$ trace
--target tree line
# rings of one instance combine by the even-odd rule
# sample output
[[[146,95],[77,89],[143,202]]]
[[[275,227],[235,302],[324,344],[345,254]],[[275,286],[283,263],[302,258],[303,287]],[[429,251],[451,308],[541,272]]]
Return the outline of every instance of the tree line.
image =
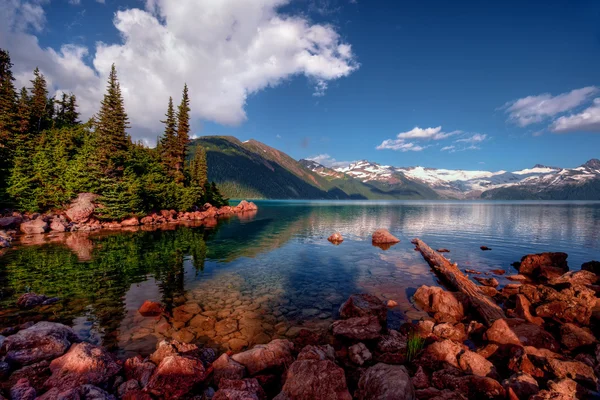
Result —
[[[190,210],[207,202],[219,206],[227,204],[215,184],[208,181],[205,149],[198,147],[192,160],[187,160],[190,129],[190,103],[187,85],[184,86],[180,104],[175,109],[173,99],[169,98],[167,110],[163,123],[165,128],[155,148],[150,148],[139,142],[133,142],[126,130],[130,127],[115,66],[111,69],[105,94],[98,112],[88,122],[81,122],[76,95],[63,93],[56,98],[50,97],[45,77],[36,67],[30,87],[16,91],[9,52],[0,49],[0,206],[20,211],[39,212],[61,209],[79,193],[88,192],[99,194],[99,217],[108,221],[142,215],[162,209]]]

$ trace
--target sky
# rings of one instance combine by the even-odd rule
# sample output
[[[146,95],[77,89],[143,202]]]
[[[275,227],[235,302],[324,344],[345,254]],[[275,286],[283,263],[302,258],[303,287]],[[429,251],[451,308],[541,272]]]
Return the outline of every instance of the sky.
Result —
[[[74,92],[85,119],[97,111],[112,63],[116,65],[132,127],[131,138],[153,145],[164,128],[161,124],[170,95],[178,103],[184,83],[190,87],[193,136],[232,135],[242,140],[255,139],[298,158],[310,158],[329,166],[343,166],[361,158],[387,165],[480,170],[516,170],[539,164],[572,168],[600,155],[600,4],[597,0],[546,1],[543,5],[528,1],[335,0],[0,0],[0,48],[9,49],[18,86],[27,86],[37,65],[48,80],[53,94]]]

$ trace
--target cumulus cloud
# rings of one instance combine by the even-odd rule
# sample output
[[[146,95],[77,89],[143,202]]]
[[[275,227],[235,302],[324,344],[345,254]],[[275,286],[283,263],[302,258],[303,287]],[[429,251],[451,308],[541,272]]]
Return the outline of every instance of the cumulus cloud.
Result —
[[[400,151],[421,151],[428,147],[415,144],[414,142],[409,142],[406,140],[441,140],[460,133],[462,131],[443,132],[441,126],[436,127],[424,128],[424,129],[417,126],[411,130],[397,134],[396,138],[384,140],[377,148],[379,150],[388,149]]]
[[[72,91],[78,96],[83,116],[88,118],[97,110],[111,65],[116,64],[126,105],[132,124],[132,132],[135,139],[154,138],[162,128],[160,122],[170,95],[178,100],[185,82],[190,90],[192,117],[196,120],[204,119],[235,126],[246,120],[245,106],[249,95],[279,84],[290,77],[301,75],[316,83],[315,94],[323,96],[329,81],[348,76],[359,67],[350,45],[343,42],[333,26],[322,24],[312,24],[305,17],[282,14],[278,10],[291,0],[147,0],[145,10],[133,8],[117,11],[113,22],[122,39],[121,43],[98,43],[93,50],[67,43],[59,49],[41,48],[35,35],[44,27],[45,18],[42,6],[20,0],[0,0],[3,12],[0,18],[0,47],[8,48],[15,65],[15,73],[21,84],[27,84],[34,66],[39,66],[55,90]]]
[[[553,96],[549,93],[533,96],[529,96],[506,103],[502,108],[509,114],[509,119],[518,125],[523,127],[534,123],[538,123],[548,118],[553,117],[573,109],[585,103],[594,95],[599,92],[599,88],[594,86],[590,86]]]
[[[563,116],[554,121],[550,128],[553,132],[557,133],[584,132],[582,131],[600,133],[600,98],[596,98],[591,106],[584,110],[580,113],[567,116]]]
[[[334,158],[327,154],[319,154],[319,155],[307,158],[307,160],[313,161],[330,168],[343,168],[348,166],[356,161],[338,161]]]

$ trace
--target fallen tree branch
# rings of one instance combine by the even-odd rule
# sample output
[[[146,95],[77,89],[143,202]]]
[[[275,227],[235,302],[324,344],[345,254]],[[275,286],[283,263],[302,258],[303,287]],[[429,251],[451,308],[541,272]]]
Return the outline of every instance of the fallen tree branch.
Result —
[[[415,244],[418,250],[433,269],[458,291],[468,296],[470,303],[483,319],[486,325],[489,326],[497,319],[506,318],[502,309],[488,296],[481,292],[478,286],[468,279],[458,268],[457,264],[451,262],[443,256],[435,251],[417,237],[410,242]]]

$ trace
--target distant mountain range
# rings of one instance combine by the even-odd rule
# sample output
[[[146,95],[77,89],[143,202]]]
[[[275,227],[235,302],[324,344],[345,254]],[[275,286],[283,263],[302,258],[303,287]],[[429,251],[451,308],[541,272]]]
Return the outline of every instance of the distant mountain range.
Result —
[[[495,172],[439,169],[419,167],[395,167],[362,160],[343,168],[329,168],[311,160],[295,160],[284,153],[255,140],[242,142],[231,136],[207,136],[195,140],[190,144],[192,155],[196,144],[202,145],[207,150],[208,172],[209,179],[218,183],[223,193],[230,198],[313,199],[488,199],[515,200],[600,200],[600,160],[593,159],[576,168],[565,168],[536,165],[531,168],[513,172],[503,171]]]

